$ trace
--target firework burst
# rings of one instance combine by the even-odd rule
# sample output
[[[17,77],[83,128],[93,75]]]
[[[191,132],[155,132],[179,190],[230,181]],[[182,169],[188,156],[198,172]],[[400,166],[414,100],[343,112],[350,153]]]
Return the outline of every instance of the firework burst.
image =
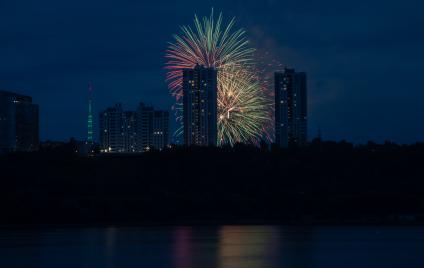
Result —
[[[267,109],[269,106],[268,100],[261,90],[261,85],[254,73],[243,69],[235,69],[227,73],[218,83],[222,84],[218,93],[218,138],[221,144],[227,143],[232,144],[239,142],[251,142],[255,143],[260,136],[257,134],[262,134],[264,123],[269,120]]]
[[[213,11],[209,17],[204,17],[201,21],[196,15],[194,21],[194,30],[189,26],[181,26],[182,36],[174,35],[175,43],[170,44],[166,55],[168,62],[166,63],[167,75],[170,90],[177,101],[177,114],[181,109],[181,98],[183,94],[182,85],[182,70],[188,68],[194,68],[197,64],[218,69],[218,144],[233,144],[239,142],[256,142],[261,138],[264,131],[264,127],[270,119],[268,113],[270,105],[257,76],[253,58],[255,50],[249,46],[244,29],[234,30],[235,19],[231,20],[225,27],[221,13],[215,21]]]

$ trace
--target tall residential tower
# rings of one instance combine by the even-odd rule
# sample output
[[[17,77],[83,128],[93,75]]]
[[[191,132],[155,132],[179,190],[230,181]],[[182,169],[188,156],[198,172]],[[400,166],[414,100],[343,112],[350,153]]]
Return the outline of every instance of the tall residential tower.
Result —
[[[275,72],[275,126],[276,144],[282,147],[286,147],[296,145],[301,146],[307,143],[307,84],[306,73],[302,72],[297,72],[293,69],[285,68],[283,72]]]
[[[169,145],[169,112],[165,111],[155,111],[154,114],[153,118],[152,137],[152,144],[153,148],[158,149],[160,150]]]
[[[0,91],[0,151],[33,151],[38,149],[39,143],[39,110],[38,105],[32,103],[32,99],[31,97],[5,91]]]
[[[137,147],[139,152],[149,151],[152,146],[153,125],[154,107],[143,104],[145,103],[140,103],[137,109]]]
[[[93,88],[91,83],[89,83],[88,88],[88,95],[89,93],[88,102],[88,108],[87,127],[87,144],[93,144],[93,125],[92,106],[92,94]]]
[[[197,64],[194,69],[187,69],[183,70],[183,113],[184,135],[184,141],[185,145],[209,146],[208,145],[216,146],[217,142],[217,70],[213,68],[206,68]]]
[[[125,131],[124,133],[125,122],[124,118],[125,114],[122,109],[122,105],[119,103],[112,107],[108,108],[100,113],[99,120],[99,128],[100,148],[102,152],[126,152],[125,139]]]

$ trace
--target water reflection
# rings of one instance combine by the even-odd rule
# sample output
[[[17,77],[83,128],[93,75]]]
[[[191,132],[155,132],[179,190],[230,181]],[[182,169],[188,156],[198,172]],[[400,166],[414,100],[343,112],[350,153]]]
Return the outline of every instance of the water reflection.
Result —
[[[281,227],[281,238],[282,244],[279,255],[280,254],[282,267],[300,267],[305,268],[314,267],[313,263],[313,259],[314,251],[316,247],[315,234],[315,228],[306,226],[301,227],[289,226]]]
[[[174,268],[191,268],[192,259],[191,236],[191,229],[186,227],[177,227],[174,232],[174,241],[173,252]]]
[[[256,268],[279,267],[279,262],[278,255],[280,244],[280,234],[278,228],[267,226],[256,226],[252,227],[246,226],[224,226],[219,231],[219,268]]]
[[[109,268],[114,268],[115,266],[115,257],[116,243],[116,239],[117,229],[114,227],[110,227],[105,229],[105,249],[106,267]]]

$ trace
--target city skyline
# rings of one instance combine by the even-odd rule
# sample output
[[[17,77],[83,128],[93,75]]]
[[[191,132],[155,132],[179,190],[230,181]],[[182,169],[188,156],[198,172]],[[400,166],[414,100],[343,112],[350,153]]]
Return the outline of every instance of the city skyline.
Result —
[[[68,140],[70,136],[85,140],[87,129],[86,123],[87,113],[86,86],[88,81],[92,81],[96,89],[93,98],[93,114],[98,114],[101,108],[118,101],[134,106],[139,99],[162,109],[169,110],[173,103],[165,82],[164,56],[167,44],[180,25],[190,24],[194,12],[200,16],[209,15],[212,6],[218,12],[222,11],[226,18],[236,17],[238,26],[245,28],[248,36],[260,53],[269,53],[269,62],[276,60],[286,66],[307,72],[310,76],[309,92],[310,96],[309,137],[313,138],[321,128],[324,139],[345,140],[364,143],[368,140],[381,142],[387,139],[401,143],[411,143],[421,140],[424,127],[419,124],[424,114],[420,105],[424,96],[421,89],[424,82],[418,71],[423,58],[421,48],[424,40],[419,33],[422,18],[418,12],[423,3],[408,0],[408,5],[400,5],[392,1],[366,3],[360,0],[354,8],[335,1],[326,1],[306,7],[302,3],[278,2],[272,1],[261,3],[246,1],[242,3],[227,3],[223,1],[212,1],[182,9],[176,5],[124,3],[117,8],[112,4],[103,4],[113,8],[97,9],[98,3],[84,4],[78,1],[67,5],[46,0],[47,5],[28,4],[18,9],[15,3],[4,3],[1,10],[2,30],[7,38],[1,44],[0,54],[3,60],[1,66],[0,89],[32,96],[35,103],[40,104],[40,140]],[[163,22],[147,23],[159,14],[165,14]],[[78,14],[82,19],[75,24],[70,18]],[[327,16],[320,16],[324,11]],[[173,12],[176,7],[179,12]]]

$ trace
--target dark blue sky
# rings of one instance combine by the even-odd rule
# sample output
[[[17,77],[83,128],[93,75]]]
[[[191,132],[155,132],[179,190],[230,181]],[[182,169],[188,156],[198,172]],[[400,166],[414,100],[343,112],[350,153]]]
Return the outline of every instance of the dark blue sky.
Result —
[[[81,139],[86,136],[87,83],[92,80],[95,88],[95,118],[99,110],[121,101],[126,109],[134,109],[139,100],[168,110],[173,103],[164,80],[164,51],[173,34],[179,32],[178,25],[191,24],[195,12],[201,16],[209,14],[211,7],[223,12],[225,17],[237,16],[237,26],[245,28],[253,44],[261,51],[270,51],[275,59],[286,65],[308,73],[309,81],[309,115],[310,137],[315,136],[320,125],[325,139],[345,139],[356,142],[391,140],[408,144],[424,138],[424,78],[422,65],[424,61],[424,30],[423,2],[418,0],[342,1],[338,0],[304,1],[265,0],[261,1],[134,1],[76,0],[70,1],[42,0],[36,1],[0,0],[0,89],[14,91],[33,96],[35,102],[40,104],[40,130],[42,139],[65,140],[72,136]]]

